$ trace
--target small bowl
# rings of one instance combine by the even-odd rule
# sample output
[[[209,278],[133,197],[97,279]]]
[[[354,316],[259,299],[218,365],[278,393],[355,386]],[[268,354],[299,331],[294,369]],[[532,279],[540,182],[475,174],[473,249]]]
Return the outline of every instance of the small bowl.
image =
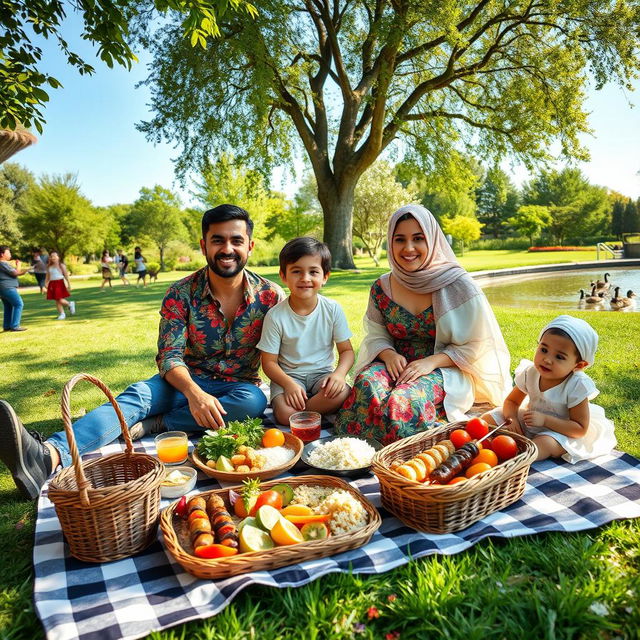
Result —
[[[195,487],[197,476],[197,470],[189,466],[172,466],[166,468],[165,479],[168,474],[177,471],[190,477],[183,483],[178,485],[166,486],[161,485],[161,497],[164,498],[171,499],[181,497],[190,491]]]
[[[320,472],[333,475],[347,477],[355,477],[363,474],[369,471],[371,464],[361,467],[353,469],[330,469],[314,465],[309,462],[309,457],[314,449],[321,445],[340,438],[354,438],[363,441],[373,447],[376,452],[382,449],[383,445],[376,440],[349,435],[343,436],[334,436],[321,439],[306,444],[302,452],[301,459],[307,466]]]

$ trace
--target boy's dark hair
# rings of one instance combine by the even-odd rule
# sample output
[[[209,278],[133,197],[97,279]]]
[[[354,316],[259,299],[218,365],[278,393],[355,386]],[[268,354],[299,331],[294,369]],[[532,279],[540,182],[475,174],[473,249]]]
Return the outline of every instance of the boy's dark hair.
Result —
[[[0,245],[0,254],[3,254],[6,250],[10,248],[9,245]]]
[[[579,361],[583,360],[579,350],[576,345],[572,337],[568,333],[561,329],[556,327],[552,327],[544,332],[544,335],[549,334],[559,336],[570,340],[574,347]]]
[[[245,221],[247,229],[247,234],[251,240],[254,224],[247,211],[235,205],[228,204],[224,204],[216,207],[205,212],[202,219],[202,238],[204,239],[211,224],[233,220],[241,220]]]
[[[331,272],[331,254],[327,245],[311,237],[298,237],[286,243],[279,255],[280,271],[286,275],[286,266],[294,263],[304,256],[320,256],[321,266],[324,274]]]

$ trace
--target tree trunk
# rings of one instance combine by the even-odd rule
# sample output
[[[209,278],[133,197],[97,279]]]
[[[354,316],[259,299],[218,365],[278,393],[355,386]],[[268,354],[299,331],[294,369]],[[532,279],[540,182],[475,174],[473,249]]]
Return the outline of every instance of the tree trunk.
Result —
[[[164,246],[159,246],[160,262],[160,270],[163,271],[165,270],[164,261]]]
[[[323,208],[324,230],[323,239],[331,251],[333,268],[348,269],[355,269],[352,247],[352,218],[355,186],[357,181],[354,179],[339,190],[330,184],[318,184],[318,197]]]

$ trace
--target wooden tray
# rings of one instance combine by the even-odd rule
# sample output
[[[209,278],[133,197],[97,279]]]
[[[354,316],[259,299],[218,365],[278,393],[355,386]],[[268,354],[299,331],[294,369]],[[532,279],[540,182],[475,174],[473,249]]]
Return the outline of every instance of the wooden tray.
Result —
[[[328,487],[347,491],[363,505],[368,517],[368,523],[364,527],[348,533],[330,536],[326,539],[300,543],[295,545],[276,547],[266,551],[242,553],[231,557],[210,560],[198,558],[187,552],[181,545],[174,524],[174,512],[177,501],[161,512],[160,525],[167,551],[186,571],[199,578],[210,579],[225,578],[252,571],[269,570],[314,559],[330,556],[360,547],[368,542],[381,523],[381,517],[373,505],[357,490],[340,478],[329,476],[314,476],[310,475],[287,478],[286,483],[292,486],[305,485]],[[228,507],[228,488],[200,493],[204,498],[215,493],[223,498]],[[262,485],[265,489],[279,483],[271,482]]]
[[[524,492],[531,463],[536,459],[537,448],[528,438],[511,432],[507,432],[518,444],[518,455],[467,481],[452,485],[427,485],[406,479],[390,469],[391,464],[395,459],[407,460],[447,438],[453,429],[465,427],[466,421],[446,425],[400,440],[385,447],[374,455],[372,462],[372,471],[379,479],[382,505],[408,526],[421,531],[440,534],[458,531],[466,528],[486,516],[511,504],[520,498]]]
[[[283,465],[265,470],[246,472],[226,472],[213,469],[207,466],[206,463],[199,455],[195,447],[192,453],[191,457],[193,464],[200,470],[208,476],[223,482],[241,483],[244,479],[257,478],[264,480],[271,479],[285,472],[294,466],[299,460],[303,450],[304,444],[298,437],[288,432],[283,432],[285,439],[284,446],[294,451],[294,455],[288,462]]]

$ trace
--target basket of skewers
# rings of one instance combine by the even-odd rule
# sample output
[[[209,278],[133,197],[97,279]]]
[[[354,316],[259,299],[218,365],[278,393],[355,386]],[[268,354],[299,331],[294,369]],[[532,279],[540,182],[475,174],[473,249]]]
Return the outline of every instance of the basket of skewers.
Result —
[[[436,534],[450,533],[464,529],[486,516],[517,501],[524,492],[530,467],[537,454],[536,446],[527,437],[503,430],[506,424],[491,431],[483,420],[473,418],[466,422],[453,423],[397,441],[377,452],[372,461],[372,470],[379,479],[382,505],[407,525],[418,530]]]

